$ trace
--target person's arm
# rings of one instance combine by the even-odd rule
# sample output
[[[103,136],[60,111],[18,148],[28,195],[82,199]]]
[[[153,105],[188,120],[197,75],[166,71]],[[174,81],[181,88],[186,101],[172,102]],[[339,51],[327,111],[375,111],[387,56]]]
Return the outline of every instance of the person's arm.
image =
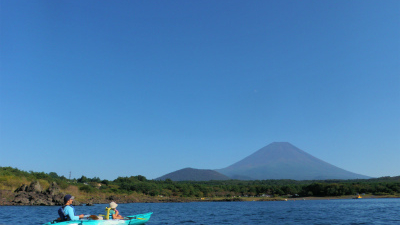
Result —
[[[113,214],[112,217],[114,219],[123,219],[124,217],[120,215]]]
[[[113,211],[115,210],[109,212],[112,214],[112,219],[122,219],[124,218],[120,215],[118,210]]]
[[[118,210],[116,208],[116,213],[115,214],[116,218],[114,219],[123,219],[123,216],[120,215]]]
[[[66,208],[65,206],[64,212],[65,210],[65,215],[70,217],[71,220],[78,220],[82,217],[81,216],[83,217],[83,214],[78,216],[76,216],[74,215],[74,211],[71,207],[67,206]]]

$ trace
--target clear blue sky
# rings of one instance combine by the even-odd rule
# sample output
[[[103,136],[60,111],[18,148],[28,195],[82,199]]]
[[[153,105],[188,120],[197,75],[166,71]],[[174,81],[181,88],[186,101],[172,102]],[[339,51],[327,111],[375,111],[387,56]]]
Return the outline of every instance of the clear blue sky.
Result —
[[[353,172],[375,177],[400,175],[400,1],[294,1],[52,1],[27,1],[1,0],[0,141],[0,166],[12,166],[26,171],[53,172],[68,177],[70,170],[74,178],[85,176],[112,180],[120,176],[142,175],[152,179],[182,168],[217,169],[233,164],[268,144],[277,141],[286,141],[324,161]]]

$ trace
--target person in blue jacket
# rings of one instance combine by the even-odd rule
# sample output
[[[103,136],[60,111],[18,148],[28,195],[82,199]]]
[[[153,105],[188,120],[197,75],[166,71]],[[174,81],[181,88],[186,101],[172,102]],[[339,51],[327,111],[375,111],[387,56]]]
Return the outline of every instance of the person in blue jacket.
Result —
[[[63,206],[59,208],[58,213],[62,221],[77,220],[78,220],[84,217],[84,214],[83,214],[76,216],[75,214],[75,210],[72,204],[74,200],[74,196],[67,194],[64,198],[64,204]]]

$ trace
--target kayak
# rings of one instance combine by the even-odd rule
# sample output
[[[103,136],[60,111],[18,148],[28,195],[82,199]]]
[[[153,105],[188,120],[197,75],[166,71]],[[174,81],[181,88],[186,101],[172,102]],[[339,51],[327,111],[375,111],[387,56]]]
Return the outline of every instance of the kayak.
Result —
[[[104,220],[96,218],[93,218],[93,216],[89,217],[74,221],[59,221],[55,220],[51,222],[46,223],[43,225],[49,225],[53,224],[62,225],[125,225],[142,224],[146,223],[150,218],[152,214],[152,212],[148,212],[150,213],[141,214],[125,217],[124,219],[120,219]]]

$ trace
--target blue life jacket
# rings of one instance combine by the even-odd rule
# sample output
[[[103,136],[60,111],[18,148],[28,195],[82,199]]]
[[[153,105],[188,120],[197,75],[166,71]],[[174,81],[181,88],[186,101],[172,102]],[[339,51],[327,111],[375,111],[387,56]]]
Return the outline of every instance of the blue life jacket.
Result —
[[[65,205],[61,207],[60,207],[58,211],[58,213],[60,217],[61,221],[67,221],[71,220],[70,215],[65,215],[64,208],[67,206]],[[73,206],[71,205],[68,206],[72,207],[74,215],[75,215],[75,210]]]

